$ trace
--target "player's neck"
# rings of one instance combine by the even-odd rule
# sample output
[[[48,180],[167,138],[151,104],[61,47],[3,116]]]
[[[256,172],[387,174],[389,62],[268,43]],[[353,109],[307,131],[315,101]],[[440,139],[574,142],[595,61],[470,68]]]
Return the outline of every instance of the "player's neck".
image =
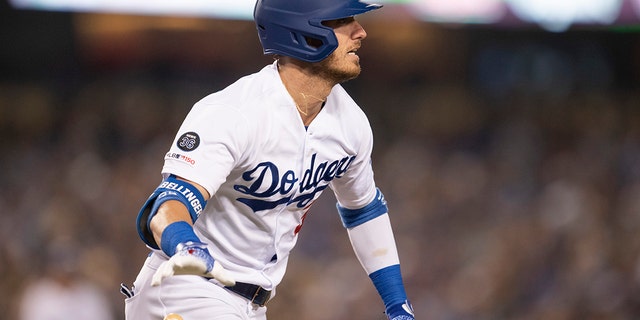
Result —
[[[309,125],[321,110],[331,89],[334,85],[321,78],[316,75],[310,73],[299,65],[290,63],[279,64],[279,71],[281,79],[285,87],[292,98],[301,117],[305,125]]]

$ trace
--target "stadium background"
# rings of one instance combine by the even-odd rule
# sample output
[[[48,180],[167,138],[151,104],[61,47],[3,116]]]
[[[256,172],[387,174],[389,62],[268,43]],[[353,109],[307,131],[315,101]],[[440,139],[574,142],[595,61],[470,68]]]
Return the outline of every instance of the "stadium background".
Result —
[[[376,140],[373,162],[379,184],[389,202],[409,294],[421,319],[638,319],[640,312],[640,49],[636,14],[639,2],[625,1],[620,17],[607,23],[578,23],[557,31],[507,14],[503,20],[468,24],[412,18],[396,5],[361,20],[369,36],[360,52],[363,75],[344,85],[370,116]],[[140,205],[158,182],[162,158],[182,118],[196,100],[271,62],[261,54],[253,23],[245,19],[16,9],[3,2],[0,6],[0,310],[3,319],[17,319],[24,289],[63,268],[76,279],[95,286],[108,302],[112,319],[122,319],[123,297],[118,292],[119,282],[132,282],[148,251],[138,239],[133,221]],[[269,308],[272,319],[350,319],[354,313],[368,319],[383,319],[381,302],[351,251],[329,193],[312,210],[292,256],[288,274]]]

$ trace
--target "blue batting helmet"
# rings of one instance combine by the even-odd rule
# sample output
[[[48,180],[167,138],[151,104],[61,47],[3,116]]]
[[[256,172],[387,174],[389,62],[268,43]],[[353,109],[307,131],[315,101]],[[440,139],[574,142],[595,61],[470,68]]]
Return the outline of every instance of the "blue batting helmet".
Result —
[[[381,5],[365,3],[359,0],[257,0],[254,10],[254,18],[258,32],[259,38],[263,48],[264,54],[278,54],[291,57],[310,62],[318,62],[330,55],[338,46],[337,39],[331,27],[323,26],[322,22],[354,16],[369,11],[381,8]]]

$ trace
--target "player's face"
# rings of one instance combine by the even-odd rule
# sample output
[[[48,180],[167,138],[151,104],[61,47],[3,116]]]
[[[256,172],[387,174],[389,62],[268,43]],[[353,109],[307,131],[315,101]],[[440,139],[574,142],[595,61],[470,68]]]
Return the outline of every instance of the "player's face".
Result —
[[[317,71],[323,74],[331,81],[338,83],[353,79],[359,75],[361,70],[359,62],[359,56],[355,53],[361,47],[361,42],[367,35],[362,26],[352,17],[327,21],[323,24],[333,29],[338,41],[338,46],[334,52],[325,59],[317,64],[318,69]]]

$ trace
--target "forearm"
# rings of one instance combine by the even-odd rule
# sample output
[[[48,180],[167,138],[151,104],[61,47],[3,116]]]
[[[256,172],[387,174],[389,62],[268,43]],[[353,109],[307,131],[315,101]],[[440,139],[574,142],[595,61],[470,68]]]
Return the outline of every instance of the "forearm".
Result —
[[[357,226],[348,229],[349,238],[355,253],[361,264],[368,274],[388,266],[399,264],[399,260],[395,241],[388,214],[385,214]]]
[[[349,236],[354,251],[360,262],[374,284],[386,307],[389,307],[395,304],[402,303],[407,299],[400,270],[399,260],[395,241],[388,214],[385,214],[355,227],[348,229]]]
[[[145,203],[137,218],[138,231],[143,241],[155,249],[160,249],[169,257],[168,261],[163,262],[153,276],[151,282],[153,286],[160,285],[165,278],[173,275],[182,274],[198,275],[216,279],[224,285],[233,286],[235,281],[220,264],[216,263],[207,248],[207,244],[200,241],[193,228],[193,224],[206,204],[209,195],[202,186],[175,176],[169,176],[159,186]]]
[[[353,249],[358,259],[374,284],[384,303],[387,316],[391,320],[406,319],[414,319],[412,308],[407,298],[402,277],[397,249],[388,213],[386,202],[381,192],[377,189],[377,194],[369,204],[361,208],[353,209],[348,209],[338,204],[337,206],[344,225],[347,229]]]
[[[195,242],[200,242],[193,229],[193,224],[206,204],[209,195],[203,187],[195,183],[173,176],[169,176],[163,181],[145,203],[138,215],[137,222],[139,235],[146,244],[155,249],[162,249],[168,256],[172,256],[178,244],[190,241]]]
[[[154,239],[159,246],[162,247],[162,234],[167,227],[173,223],[181,221],[187,222],[190,225],[192,225],[190,215],[187,208],[180,201],[172,200],[164,203],[158,208],[157,212],[150,221],[150,228],[153,234]]]

